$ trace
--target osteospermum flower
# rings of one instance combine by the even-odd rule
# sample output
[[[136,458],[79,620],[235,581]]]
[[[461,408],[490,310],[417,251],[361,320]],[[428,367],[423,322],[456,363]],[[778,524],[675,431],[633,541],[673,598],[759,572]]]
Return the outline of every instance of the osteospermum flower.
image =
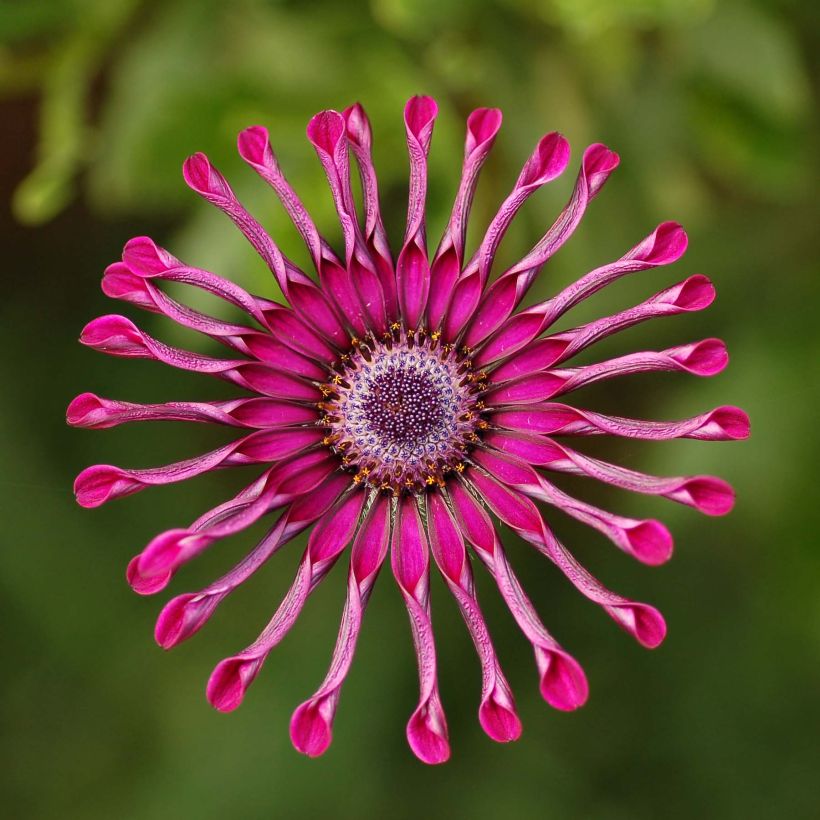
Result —
[[[541,622],[509,563],[497,529],[500,521],[552,561],[574,586],[645,647],[654,648],[664,639],[666,624],[657,609],[608,590],[583,568],[556,536],[538,504],[556,509],[600,531],[624,552],[651,566],[669,559],[673,540],[662,523],[617,516],[569,495],[554,482],[554,474],[569,473],[684,504],[717,516],[733,507],[733,490],[718,477],[653,477],[585,455],[563,440],[604,434],[637,439],[735,440],[748,436],[748,417],[730,405],[679,422],[644,421],[606,415],[563,402],[580,387],[634,373],[672,370],[711,377],[727,365],[726,347],[717,338],[573,367],[566,362],[601,338],[649,319],[703,309],[714,300],[709,279],[696,274],[623,312],[567,330],[549,332],[556,320],[588,296],[627,274],[675,262],[688,243],[682,227],[666,221],[616,261],[598,268],[546,301],[518,309],[544,264],[566,242],[620,160],[601,143],[586,148],[569,202],[551,227],[524,258],[494,279],[490,275],[497,246],[521,205],[569,164],[569,145],[559,133],[542,137],[471,258],[464,252],[467,222],[479,172],[501,125],[501,111],[478,108],[468,119],[462,176],[445,233],[430,259],[425,235],[426,162],[438,107],[429,96],[410,99],[404,113],[410,164],[408,217],[402,247],[394,261],[381,217],[368,120],[361,106],[316,114],[306,129],[328,178],[345,242],[341,258],[324,240],[281,171],[263,127],[250,127],[239,135],[239,154],[275,191],[307,245],[318,279],[314,280],[286,258],[203,153],[187,158],[182,171],[188,186],[229,216],[267,264],[289,306],[252,294],[207,270],[188,266],[144,236],[133,239],[103,277],[103,292],[198,331],[229,348],[223,359],[169,347],[118,314],[95,319],[81,332],[83,344],[115,356],[143,358],[227,380],[245,393],[226,401],[141,404],[82,394],[69,405],[68,422],[78,427],[105,428],[131,421],[174,420],[219,424],[242,430],[240,438],[201,456],[150,470],[96,465],[81,472],[74,488],[84,507],[234,465],[259,465],[262,474],[235,496],[184,527],[160,533],[128,564],[127,579],[138,594],[157,594],[189,560],[266,515],[278,514],[268,533],[235,567],[206,588],[177,596],[164,606],[156,626],[156,641],[167,650],[199,631],[223,600],[299,532],[311,530],[292,588],[256,641],[217,665],[207,685],[207,698],[221,712],[237,708],[271,652],[293,625],[308,598],[346,549],[349,554],[348,590],[338,637],[325,681],[293,714],[290,734],[297,749],[313,757],[326,751],[345,676],[350,668],[366,605],[387,554],[407,610],[418,661],[420,697],[407,725],[408,744],[422,761],[436,764],[449,758],[447,727],[438,689],[429,590],[431,557],[456,600],[478,652],[482,674],[479,721],[495,741],[515,740],[522,731],[512,693],[499,664],[476,597],[468,548],[482,561],[535,652],[541,694],[555,709],[574,710],[588,699],[585,673]],[[189,308],[163,292],[162,282],[186,283],[218,297],[247,313],[247,324],[231,324]],[[349,153],[361,172],[364,219],[359,221],[351,189]]]

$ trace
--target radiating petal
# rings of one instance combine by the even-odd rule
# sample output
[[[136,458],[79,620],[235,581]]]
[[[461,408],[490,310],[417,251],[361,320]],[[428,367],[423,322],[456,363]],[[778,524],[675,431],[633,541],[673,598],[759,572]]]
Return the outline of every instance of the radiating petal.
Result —
[[[376,498],[367,517],[358,532],[352,548],[347,597],[337,640],[329,670],[322,684],[315,694],[296,709],[291,719],[290,730],[292,741],[297,750],[311,757],[319,756],[329,747],[332,737],[332,726],[342,686],[351,665],[366,605],[387,552],[390,536],[390,501],[384,495]]]
[[[427,496],[427,523],[431,549],[435,560],[450,590],[457,602],[476,648],[482,668],[482,690],[479,717],[482,727],[491,738],[499,742],[507,742],[518,739],[521,733],[521,723],[516,711],[514,697],[498,660],[476,596],[471,568],[461,533],[440,492],[433,492]]]
[[[402,496],[399,500],[391,547],[391,567],[407,607],[418,663],[420,692],[419,703],[409,719],[406,732],[409,745],[418,758],[428,764],[444,763],[449,757],[449,746],[446,721],[438,690],[435,650],[429,604],[429,561],[428,544],[415,498],[411,496]]]
[[[352,538],[358,524],[365,493],[357,489],[340,499],[313,530],[293,584],[271,620],[256,640],[241,653],[223,660],[215,667],[206,687],[207,698],[214,707],[223,712],[231,711],[240,705],[248,688],[258,674],[270,652],[291,629],[311,593],[325,577]]]
[[[521,630],[532,644],[540,677],[540,690],[543,698],[555,708],[570,712],[586,703],[589,689],[586,677],[578,662],[561,647],[543,625],[508,562],[502,545],[488,515],[461,482],[451,482],[447,488],[460,528],[494,578],[505,601]]]

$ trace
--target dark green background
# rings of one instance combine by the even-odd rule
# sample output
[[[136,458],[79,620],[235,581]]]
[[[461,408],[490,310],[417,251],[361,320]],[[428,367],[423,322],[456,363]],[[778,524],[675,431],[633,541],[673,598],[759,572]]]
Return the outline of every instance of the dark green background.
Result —
[[[2,620],[2,815],[12,818],[500,817],[545,818],[808,818],[820,816],[817,764],[820,614],[816,479],[818,448],[817,79],[819,39],[815,2],[678,0],[379,0],[345,3],[96,0],[6,1],[0,4],[0,184],[2,188],[2,533],[0,613]],[[671,627],[667,642],[654,654],[641,650],[525,545],[510,543],[510,554],[549,627],[586,668],[592,688],[589,704],[576,714],[558,714],[540,701],[530,650],[479,571],[480,593],[526,729],[520,742],[504,748],[485,739],[476,721],[480,671],[459,616],[437,578],[433,590],[443,693],[454,751],[450,764],[432,770],[415,761],[406,746],[403,727],[416,699],[416,676],[405,613],[388,572],[377,586],[327,756],[313,762],[292,751],[286,730],[292,709],[313,691],[325,673],[344,593],[343,568],[337,568],[269,662],[239,712],[220,716],[204,700],[204,684],[214,663],[254,638],[289,583],[300,549],[294,545],[227,601],[203,633],[166,656],[153,644],[151,629],[162,601],[133,596],[122,578],[127,560],[161,529],[186,524],[250,478],[248,474],[210,476],[85,512],[69,492],[74,474],[97,460],[141,467],[187,457],[227,439],[225,431],[168,424],[90,433],[64,427],[64,407],[78,391],[147,402],[224,395],[219,385],[150,363],[109,359],[81,348],[75,341],[83,324],[100,313],[124,311],[170,342],[193,342],[162,320],[106,301],[97,287],[103,269],[133,234],[149,233],[187,261],[222,273],[263,294],[276,296],[271,278],[223,217],[198,201],[181,181],[180,162],[196,149],[208,152],[290,255],[306,257],[272,196],[234,154],[235,133],[248,124],[266,123],[287,174],[334,243],[340,238],[320,168],[303,132],[313,112],[361,100],[372,117],[388,228],[398,243],[407,193],[401,107],[410,93],[431,93],[441,105],[431,156],[430,235],[434,243],[446,219],[460,166],[464,119],[473,106],[499,105],[506,119],[481,183],[471,239],[475,241],[541,133],[559,128],[574,146],[571,170],[528,203],[500,253],[504,264],[529,247],[564,204],[584,145],[601,139],[620,152],[623,161],[572,240],[545,269],[534,296],[543,298],[591,267],[618,257],[663,219],[680,219],[690,233],[690,252],[675,268],[643,273],[603,294],[571,317],[573,323],[620,309],[696,271],[714,278],[720,298],[706,314],[655,323],[610,340],[586,359],[720,335],[728,341],[733,363],[719,378],[634,377],[581,393],[580,405],[644,417],[679,418],[724,403],[741,404],[752,417],[753,438],[743,444],[597,442],[588,450],[660,475],[714,471],[736,484],[739,503],[730,518],[709,521],[690,509],[576,482],[571,489],[624,514],[663,517],[676,534],[677,552],[669,566],[651,570],[628,560],[599,535],[553,515],[559,534],[607,585],[661,607]],[[196,589],[234,563],[262,528],[226,542],[179,575],[170,594]]]

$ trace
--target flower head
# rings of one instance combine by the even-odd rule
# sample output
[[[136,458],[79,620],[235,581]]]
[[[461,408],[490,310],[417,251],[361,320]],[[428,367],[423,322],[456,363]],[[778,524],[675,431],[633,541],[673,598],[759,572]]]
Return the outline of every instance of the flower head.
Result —
[[[484,564],[534,651],[542,696],[554,708],[573,711],[586,701],[589,687],[581,667],[546,630],[509,563],[497,527],[502,522],[546,556],[575,587],[643,645],[653,649],[665,637],[666,625],[658,610],[608,590],[584,569],[555,535],[541,508],[554,508],[600,531],[622,550],[646,564],[661,564],[672,554],[672,538],[661,522],[617,516],[567,494],[553,480],[558,472],[584,476],[635,492],[659,495],[716,516],[731,510],[734,492],[723,480],[708,476],[659,478],[587,456],[566,441],[600,434],[642,439],[740,439],[748,436],[748,418],[729,405],[679,422],[644,421],[606,415],[563,402],[586,384],[657,370],[714,376],[728,363],[724,345],[717,338],[573,367],[568,360],[600,339],[648,319],[704,309],[715,298],[710,280],[696,274],[625,311],[568,330],[549,332],[556,320],[588,296],[627,274],[675,262],[687,247],[681,226],[664,222],[616,261],[599,267],[546,301],[521,309],[522,301],[545,263],[566,242],[620,160],[600,143],[586,149],[569,203],[527,256],[493,279],[494,253],[517,211],[535,191],[564,172],[570,147],[557,132],[542,137],[471,257],[465,250],[467,222],[479,172],[501,125],[501,111],[481,108],[468,117],[462,174],[449,222],[432,258],[428,254],[425,220],[428,154],[438,107],[430,97],[413,97],[404,115],[410,164],[409,202],[404,242],[394,260],[381,217],[368,118],[361,106],[316,114],[306,130],[327,176],[345,240],[342,257],[324,240],[282,173],[263,127],[247,128],[237,140],[241,157],[274,189],[304,240],[317,273],[315,280],[286,258],[204,154],[191,156],[182,168],[187,184],[231,219],[268,265],[288,305],[255,295],[213,273],[187,265],[146,237],[133,238],[102,277],[105,294],[165,316],[216,340],[229,351],[218,359],[166,345],[118,314],[95,319],[81,332],[83,344],[115,356],[144,358],[229,381],[243,390],[242,396],[224,401],[139,404],[82,393],[67,408],[70,425],[103,429],[129,421],[180,420],[236,427],[239,438],[206,454],[152,470],[95,465],[81,472],[74,487],[84,507],[234,465],[258,464],[262,473],[243,490],[189,525],[158,534],[128,565],[127,580],[141,595],[159,592],[195,556],[265,516],[276,515],[268,533],[234,568],[205,588],[167,602],[156,624],[156,642],[169,649],[199,631],[223,600],[299,532],[311,533],[292,586],[269,623],[246,649],[218,663],[207,685],[207,698],[220,711],[236,709],[274,647],[292,627],[307,599],[346,550],[349,555],[347,598],[329,671],[316,693],[294,711],[290,734],[297,749],[312,757],[326,751],[344,679],[350,667],[369,596],[386,558],[407,608],[418,661],[420,697],[407,725],[408,744],[422,761],[438,764],[450,756],[446,721],[438,691],[429,588],[431,564],[436,565],[460,609],[479,655],[483,677],[478,719],[489,737],[501,742],[517,739],[522,727],[476,596],[468,549]],[[246,313],[247,324],[230,324],[177,302],[160,285],[184,282],[218,297]],[[363,221],[358,218],[350,177],[351,153],[362,177]]]

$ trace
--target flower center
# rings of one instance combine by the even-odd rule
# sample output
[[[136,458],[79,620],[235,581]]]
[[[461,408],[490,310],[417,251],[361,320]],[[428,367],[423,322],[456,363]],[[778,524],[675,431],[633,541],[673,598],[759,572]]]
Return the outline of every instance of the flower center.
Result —
[[[337,375],[325,389],[329,396],[321,405],[326,413],[324,422],[331,432],[324,441],[342,456],[342,464],[356,471],[355,481],[365,480],[384,489],[419,491],[425,486],[441,482],[445,473],[463,469],[462,461],[483,423],[479,415],[483,405],[475,399],[479,384],[466,357],[422,332],[408,334],[396,331],[382,341],[367,340],[356,345],[352,353],[336,366]]]

